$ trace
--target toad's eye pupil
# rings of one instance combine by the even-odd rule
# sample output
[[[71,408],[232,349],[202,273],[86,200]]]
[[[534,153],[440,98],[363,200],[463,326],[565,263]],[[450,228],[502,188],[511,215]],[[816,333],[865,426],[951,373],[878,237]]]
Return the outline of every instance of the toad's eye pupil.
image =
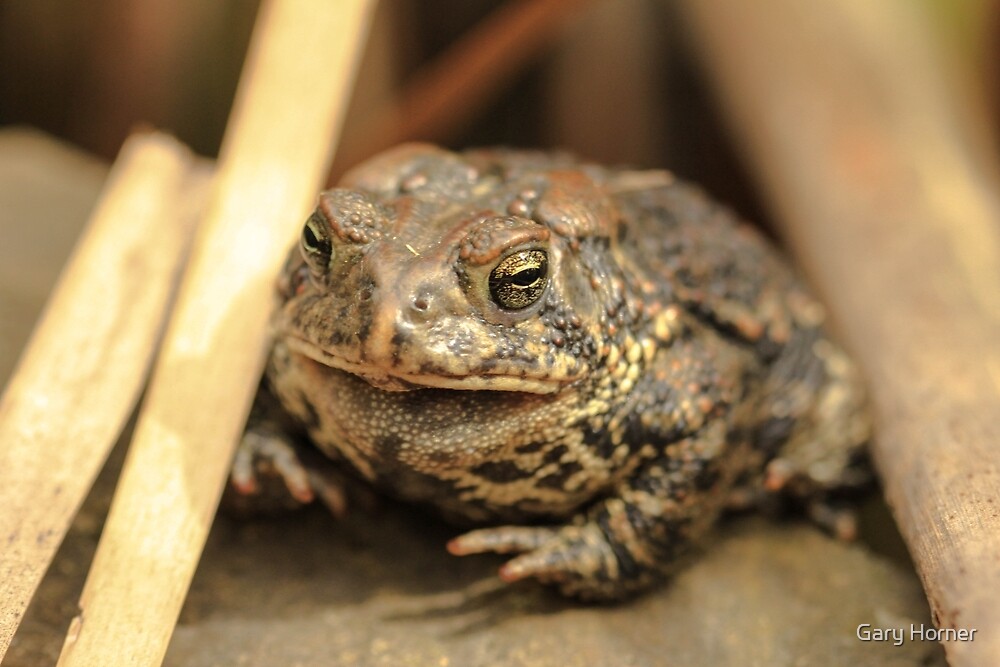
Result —
[[[511,284],[521,287],[525,287],[529,286],[538,280],[541,275],[538,266],[515,273],[511,278]]]
[[[305,223],[302,231],[300,244],[302,256],[313,271],[319,273],[326,271],[330,267],[333,256],[333,248],[330,238],[325,232],[324,221],[318,220],[314,216]]]
[[[548,261],[546,251],[538,249],[518,251],[504,257],[492,271],[489,277],[489,287],[490,295],[494,302],[502,308],[509,310],[517,310],[525,308],[538,301],[546,289]]]
[[[311,225],[305,225],[303,232],[303,241],[308,250],[319,250],[320,245],[320,241],[317,236]]]

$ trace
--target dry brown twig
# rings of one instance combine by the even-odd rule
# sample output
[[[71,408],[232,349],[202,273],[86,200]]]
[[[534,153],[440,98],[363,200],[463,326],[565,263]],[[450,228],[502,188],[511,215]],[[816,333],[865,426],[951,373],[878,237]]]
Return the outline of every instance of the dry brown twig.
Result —
[[[403,142],[416,140],[443,142],[470,121],[501,90],[503,85],[536,56],[542,48],[551,42],[560,25],[590,0],[509,0],[460,38],[444,53],[415,74],[398,97],[383,108],[374,111],[371,120],[358,130],[362,137],[338,156],[331,169],[327,184],[334,185],[346,169],[380,151]]]

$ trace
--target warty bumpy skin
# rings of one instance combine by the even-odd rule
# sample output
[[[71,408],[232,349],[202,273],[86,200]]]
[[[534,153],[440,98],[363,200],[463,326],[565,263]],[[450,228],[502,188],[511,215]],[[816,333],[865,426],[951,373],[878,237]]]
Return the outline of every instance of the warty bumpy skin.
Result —
[[[447,545],[457,555],[489,551],[514,554],[499,574],[508,581],[533,577],[583,599],[616,599],[644,589],[669,571],[727,507],[765,503],[779,496],[799,499],[829,523],[824,502],[840,489],[861,486],[869,477],[863,454],[870,427],[862,385],[852,361],[823,332],[824,311],[762,236],[694,188],[660,171],[638,172],[578,162],[568,155],[500,149],[454,153],[426,145],[403,145],[350,171],[339,188],[322,193],[280,280],[281,306],[274,319],[275,347],[268,367],[267,388],[324,455],[390,495],[437,508],[448,518],[484,525]],[[301,500],[309,499],[324,477],[305,472],[276,422],[258,409],[233,473],[238,488],[253,489],[258,467],[267,460]],[[326,498],[338,498],[335,488],[316,489]]]

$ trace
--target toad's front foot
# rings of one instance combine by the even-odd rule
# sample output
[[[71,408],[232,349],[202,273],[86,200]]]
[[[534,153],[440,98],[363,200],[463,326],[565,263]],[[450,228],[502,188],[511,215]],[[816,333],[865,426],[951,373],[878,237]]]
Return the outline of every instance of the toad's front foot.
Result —
[[[475,530],[449,541],[448,549],[454,556],[491,552],[505,554],[520,554],[501,567],[499,574],[504,581],[510,582],[531,578],[557,586],[563,594],[588,600],[609,600],[620,599],[649,586],[658,576],[655,570],[642,563],[619,546],[614,546],[597,522],[584,522],[558,527],[530,527],[508,526]]]
[[[229,504],[241,512],[273,511],[278,508],[292,508],[311,503],[318,496],[334,516],[340,517],[345,514],[347,504],[343,481],[327,460],[319,460],[307,450],[297,445],[289,434],[269,424],[257,424],[245,433],[237,450],[231,472],[231,484],[237,495]]]

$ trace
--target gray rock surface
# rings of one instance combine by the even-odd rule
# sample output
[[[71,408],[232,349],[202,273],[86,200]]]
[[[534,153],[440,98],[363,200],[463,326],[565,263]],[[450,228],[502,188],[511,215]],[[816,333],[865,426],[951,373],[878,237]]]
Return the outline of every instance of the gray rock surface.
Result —
[[[499,559],[454,559],[442,547],[453,531],[430,518],[395,506],[377,513],[361,513],[336,525],[320,510],[279,521],[244,523],[219,520],[165,664],[172,666],[247,665],[605,665],[922,665],[936,653],[936,643],[905,642],[902,646],[861,642],[854,633],[861,622],[901,628],[928,621],[921,592],[912,576],[860,547],[838,543],[803,524],[774,525],[759,519],[730,520],[716,540],[668,585],[632,603],[608,607],[573,604],[531,585],[504,589],[493,577]]]
[[[905,560],[876,555],[895,530],[883,508],[863,517],[863,543],[840,544],[805,524],[738,517],[726,522],[710,545],[666,586],[631,603],[605,607],[576,605],[530,584],[502,587],[493,576],[500,560],[494,557],[453,558],[442,547],[455,530],[414,510],[386,503],[379,508],[358,510],[339,524],[317,507],[276,518],[247,521],[221,516],[216,522],[166,660],[168,666],[275,665],[320,666],[651,665],[942,665],[942,654],[937,643],[864,643],[855,635],[858,623],[898,628],[930,621],[920,586]],[[0,134],[0,370],[4,378],[97,194],[104,167],[40,136],[7,130]],[[55,663],[99,535],[123,452],[120,446],[88,499],[41,586],[5,660],[4,667],[32,667]]]

